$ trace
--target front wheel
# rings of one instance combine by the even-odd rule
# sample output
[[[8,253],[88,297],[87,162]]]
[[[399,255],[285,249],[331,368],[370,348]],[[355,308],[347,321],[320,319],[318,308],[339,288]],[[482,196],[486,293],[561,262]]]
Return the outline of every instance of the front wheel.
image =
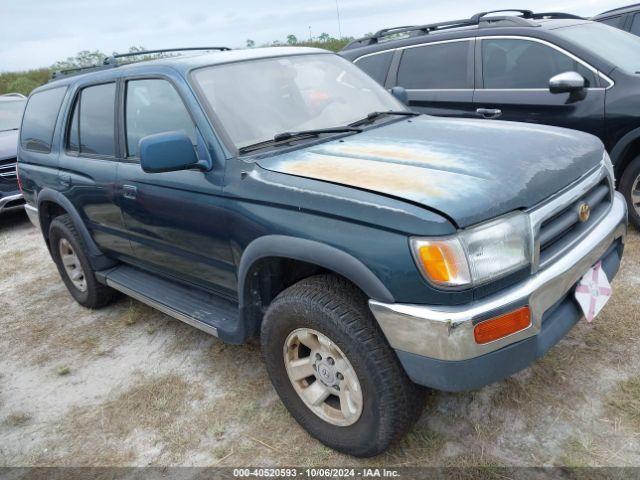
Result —
[[[313,436],[331,448],[351,455],[365,457],[379,454],[409,429],[421,413],[424,397],[422,389],[410,381],[369,311],[365,296],[350,283],[336,276],[322,275],[303,280],[282,292],[267,309],[261,330],[261,341],[263,354],[271,380],[280,397],[295,419]]]
[[[630,163],[624,171],[619,184],[619,190],[624,196],[627,202],[629,213],[629,219],[636,228],[640,229],[640,155]]]

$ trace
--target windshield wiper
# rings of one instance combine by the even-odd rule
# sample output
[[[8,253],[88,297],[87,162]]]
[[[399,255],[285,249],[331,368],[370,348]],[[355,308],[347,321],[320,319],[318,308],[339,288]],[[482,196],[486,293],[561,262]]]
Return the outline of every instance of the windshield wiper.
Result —
[[[349,126],[358,126],[367,124],[372,122],[381,117],[390,115],[405,116],[418,116],[422,114],[410,111],[391,111],[377,111],[369,113],[365,118],[361,119],[349,124]]]
[[[246,146],[239,149],[239,153],[245,153],[292,140],[314,137],[324,134],[341,133],[347,133],[349,132],[358,133],[362,132],[362,129],[349,126],[345,127],[338,127],[318,129],[308,130],[293,132],[283,132],[275,135],[273,139]]]

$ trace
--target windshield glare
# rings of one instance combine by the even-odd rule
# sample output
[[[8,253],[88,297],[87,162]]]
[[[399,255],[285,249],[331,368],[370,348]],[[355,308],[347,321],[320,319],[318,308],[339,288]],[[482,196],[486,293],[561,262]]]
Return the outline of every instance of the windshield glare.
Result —
[[[361,70],[343,58],[330,54],[310,54],[248,61],[209,67],[197,70],[194,74],[194,80],[237,149],[272,139],[274,135],[285,132],[344,126],[361,119],[373,111],[406,110],[404,106]]]
[[[610,26],[594,22],[556,29],[556,33],[570,42],[588,49],[605,60],[607,60],[626,72],[631,74],[640,73],[640,37]]]
[[[6,101],[0,100],[0,131],[19,129],[23,112],[26,104],[26,100],[14,100]]]

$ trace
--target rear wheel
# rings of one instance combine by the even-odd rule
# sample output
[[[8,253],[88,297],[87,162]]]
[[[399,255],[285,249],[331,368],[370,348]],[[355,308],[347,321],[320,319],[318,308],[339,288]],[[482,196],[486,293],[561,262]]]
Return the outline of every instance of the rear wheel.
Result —
[[[267,309],[261,330],[262,350],[271,380],[280,397],[295,419],[313,436],[331,448],[356,456],[373,456],[382,452],[409,429],[421,413],[424,397],[422,389],[410,381],[376,323],[368,307],[366,297],[350,283],[336,276],[323,275],[305,279],[282,292]]]
[[[116,291],[98,282],[85,252],[84,243],[76,231],[72,219],[67,215],[61,215],[52,221],[49,231],[49,239],[52,257],[67,288],[76,301],[85,307],[95,309],[109,304],[117,295]]]
[[[626,199],[629,210],[629,219],[634,226],[640,229],[640,155],[630,163],[625,170],[620,180],[619,189]]]

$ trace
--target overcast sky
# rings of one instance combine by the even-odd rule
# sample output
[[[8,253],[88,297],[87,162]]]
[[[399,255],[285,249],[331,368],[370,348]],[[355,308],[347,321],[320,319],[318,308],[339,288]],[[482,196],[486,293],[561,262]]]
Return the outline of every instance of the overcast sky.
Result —
[[[244,47],[247,39],[253,39],[258,45],[278,39],[283,41],[289,33],[301,38],[309,38],[309,26],[314,37],[324,32],[337,37],[339,29],[336,11],[336,0],[281,0],[277,1],[241,0],[92,0],[0,0],[0,72],[48,66],[81,50],[100,50],[106,53],[127,51],[129,46],[140,45],[149,49],[185,46],[217,46]],[[440,21],[468,17],[480,11],[512,7],[532,9],[536,11],[563,11],[588,16],[631,3],[630,0],[366,0],[338,0],[341,17],[341,31],[344,36],[357,36],[386,27]]]

